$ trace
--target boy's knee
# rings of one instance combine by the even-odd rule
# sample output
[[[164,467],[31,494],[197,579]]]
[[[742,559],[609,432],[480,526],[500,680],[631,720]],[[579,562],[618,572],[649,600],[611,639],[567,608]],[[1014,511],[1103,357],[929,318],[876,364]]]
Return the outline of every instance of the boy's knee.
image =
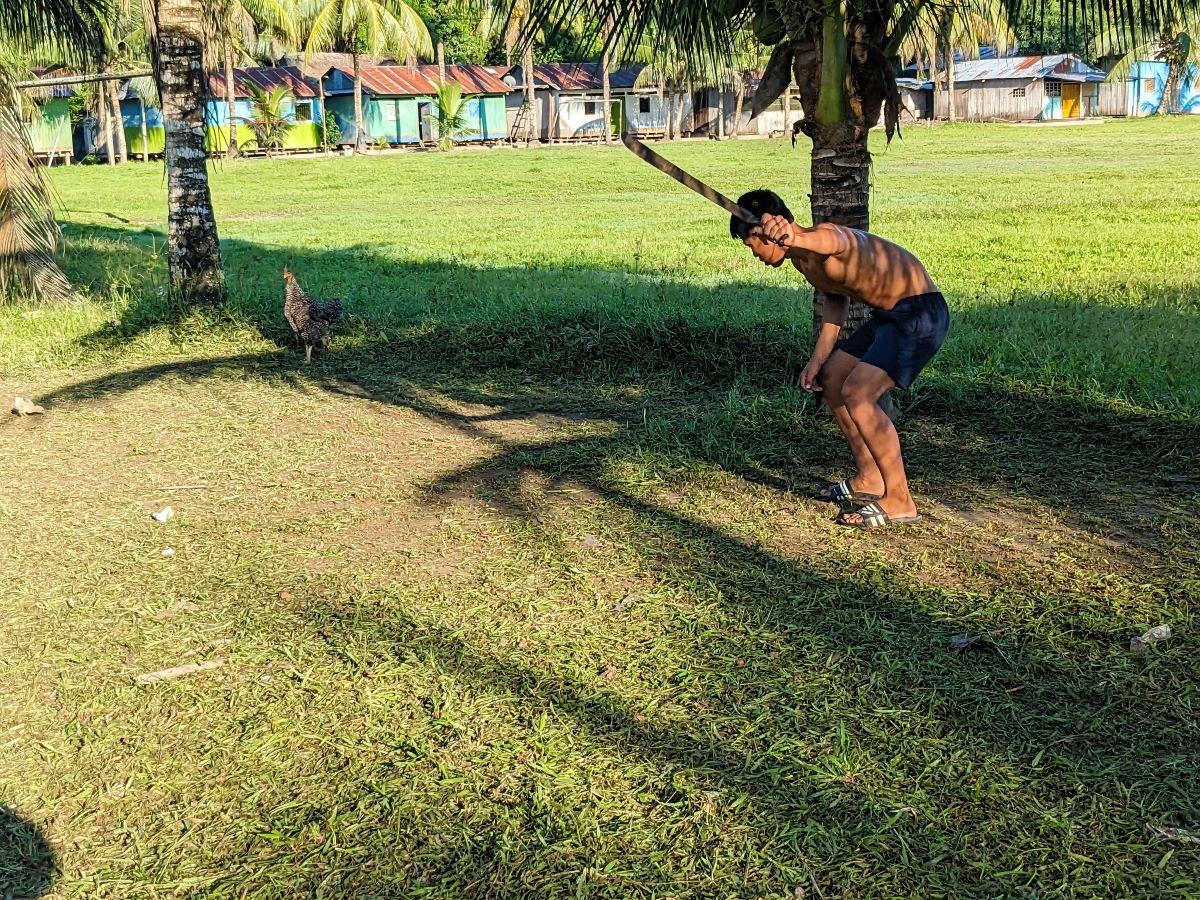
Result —
[[[847,378],[840,388],[841,397],[848,406],[862,406],[874,403],[875,399],[871,386],[854,378]]]

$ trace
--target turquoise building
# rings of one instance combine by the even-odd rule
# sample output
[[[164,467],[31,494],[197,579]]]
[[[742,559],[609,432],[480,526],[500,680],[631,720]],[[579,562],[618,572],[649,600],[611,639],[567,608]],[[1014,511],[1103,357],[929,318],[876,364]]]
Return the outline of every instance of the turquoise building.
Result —
[[[384,66],[363,66],[361,71],[364,124],[368,143],[386,142],[391,145],[407,145],[432,142],[436,137],[432,122],[439,71],[437,66]],[[464,111],[468,127],[455,139],[461,142],[478,142],[507,139],[505,100],[508,88],[500,78],[500,70],[493,67],[474,65],[450,65],[445,67],[446,79],[459,83],[467,100]],[[335,66],[323,76],[327,113],[334,117],[340,132],[339,143],[348,145],[356,143],[353,72]]]

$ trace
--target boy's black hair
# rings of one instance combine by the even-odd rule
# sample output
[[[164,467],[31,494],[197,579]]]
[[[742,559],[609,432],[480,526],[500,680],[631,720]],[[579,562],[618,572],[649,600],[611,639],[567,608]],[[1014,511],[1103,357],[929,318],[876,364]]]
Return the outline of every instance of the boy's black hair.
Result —
[[[750,212],[758,216],[765,214],[779,215],[784,217],[790,222],[795,222],[794,216],[780,197],[772,191],[765,189],[758,189],[743,194],[737,201],[738,205]],[[730,235],[736,240],[744,240],[754,226],[735,216],[731,216],[730,223]]]

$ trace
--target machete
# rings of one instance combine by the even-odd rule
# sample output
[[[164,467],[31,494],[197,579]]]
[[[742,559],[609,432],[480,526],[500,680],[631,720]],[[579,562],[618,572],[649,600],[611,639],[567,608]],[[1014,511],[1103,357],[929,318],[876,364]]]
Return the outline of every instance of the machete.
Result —
[[[638,157],[686,187],[724,209],[732,215],[751,225],[761,225],[760,218],[666,159],[648,147],[630,133],[621,134],[622,143]],[[783,239],[772,240],[779,246],[788,246]]]

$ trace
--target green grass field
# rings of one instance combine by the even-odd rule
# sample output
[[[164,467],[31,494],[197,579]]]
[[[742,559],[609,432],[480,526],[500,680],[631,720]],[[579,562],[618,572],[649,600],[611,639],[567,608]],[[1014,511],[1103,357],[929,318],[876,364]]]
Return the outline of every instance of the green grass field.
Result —
[[[1200,558],[1200,121],[1170,120],[1071,128],[939,127],[876,148],[873,228],[917,252],[948,296],[955,322],[943,352],[914,389],[900,395],[901,429],[923,525],[873,534],[840,531],[809,492],[847,464],[831,423],[795,385],[810,344],[810,296],[793,274],[764,269],[730,238],[721,215],[617,147],[218,163],[211,176],[232,300],[217,314],[175,309],[164,296],[164,173],[155,165],[54,171],[67,237],[63,263],[85,297],[71,308],[0,307],[0,392],[32,395],[48,412],[0,428],[0,897],[468,897],[523,898],[1200,897],[1200,786],[1200,649],[1195,634]],[[666,154],[728,194],[768,184],[805,209],[807,152],[782,141],[672,145]],[[284,264],[316,295],[342,297],[348,316],[329,353],[305,367],[280,314]],[[170,682],[139,684],[136,675],[199,661],[214,667]],[[1163,622],[1174,637],[1135,657],[1128,639]],[[983,636],[976,648],[952,655],[953,635]],[[148,513],[169,503],[176,516],[160,525]]]

